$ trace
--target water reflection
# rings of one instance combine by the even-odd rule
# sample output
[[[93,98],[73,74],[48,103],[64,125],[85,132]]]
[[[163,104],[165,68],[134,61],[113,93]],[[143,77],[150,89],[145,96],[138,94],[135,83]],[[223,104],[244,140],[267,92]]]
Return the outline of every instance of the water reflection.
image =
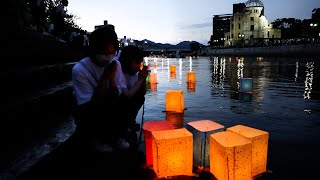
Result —
[[[184,125],[184,113],[172,112],[168,112],[167,110],[166,115],[166,120],[172,123],[175,129],[182,128]]]
[[[180,58],[179,61],[179,84],[182,84],[182,58]]]
[[[296,65],[295,78],[295,82],[297,82],[299,69],[299,63],[300,62],[296,61]]]
[[[307,62],[305,66],[306,68],[306,75],[305,84],[304,99],[310,99],[311,92],[312,92],[313,76],[314,66],[314,62]]]
[[[237,72],[238,81],[237,82],[237,90],[241,89],[240,88],[240,84],[239,82],[240,78],[244,77],[243,76],[244,62],[244,58],[240,58],[239,60],[238,58],[238,62],[237,67],[238,67]]]

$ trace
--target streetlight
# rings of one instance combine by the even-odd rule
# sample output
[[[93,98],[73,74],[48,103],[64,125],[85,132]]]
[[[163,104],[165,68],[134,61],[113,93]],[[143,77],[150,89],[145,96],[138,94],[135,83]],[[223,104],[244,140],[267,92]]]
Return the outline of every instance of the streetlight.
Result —
[[[244,34],[239,34],[239,38],[241,38],[241,44],[243,44],[243,42]]]
[[[316,28],[318,24],[316,23],[310,23],[311,31],[312,35],[311,33],[312,40],[313,42],[316,35],[314,27],[315,28]],[[320,37],[320,32],[319,35]]]

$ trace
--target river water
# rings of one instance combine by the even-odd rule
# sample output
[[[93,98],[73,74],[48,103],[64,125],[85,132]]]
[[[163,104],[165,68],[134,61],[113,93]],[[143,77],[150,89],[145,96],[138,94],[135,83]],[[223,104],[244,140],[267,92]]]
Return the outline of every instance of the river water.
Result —
[[[236,125],[241,124],[269,132],[269,146],[267,168],[275,179],[287,179],[300,177],[304,178],[316,176],[314,164],[318,164],[319,154],[318,148],[320,144],[320,61],[319,57],[245,57],[201,57],[199,58],[168,59],[162,58],[146,58],[145,61],[151,66],[151,72],[157,72],[157,85],[147,91],[144,112],[138,115],[137,120],[141,122],[143,116],[143,121],[166,119],[165,107],[167,90],[183,90],[185,111],[184,116],[183,127],[190,121],[207,119],[220,123],[226,128]],[[239,78],[252,78],[253,84],[252,94],[239,93]],[[186,81],[186,74],[190,71],[195,72],[196,76],[195,88],[188,88]],[[176,75],[171,75],[169,66],[176,65]]]
[[[137,115],[137,122],[166,119],[165,107],[167,90],[183,90],[185,110],[181,127],[185,127],[186,123],[196,120],[211,120],[221,124],[226,128],[236,125],[241,124],[269,132],[269,140],[267,165],[268,173],[272,179],[319,179],[316,165],[319,161],[320,133],[320,57],[200,57],[198,58],[145,58],[145,62],[151,67],[151,72],[157,74],[157,84],[148,88],[144,106]],[[75,131],[71,116],[60,113],[56,119],[60,119],[59,125],[55,125],[55,129],[30,146],[22,155],[18,157],[4,173],[3,177],[9,177],[22,172],[32,165],[32,159],[38,159],[65,141]],[[239,93],[239,78],[252,78],[253,84],[252,94]],[[196,81],[193,87],[186,84],[186,74],[191,71],[196,74]],[[170,73],[170,65],[176,65],[176,74]],[[140,147],[144,148],[143,135]]]

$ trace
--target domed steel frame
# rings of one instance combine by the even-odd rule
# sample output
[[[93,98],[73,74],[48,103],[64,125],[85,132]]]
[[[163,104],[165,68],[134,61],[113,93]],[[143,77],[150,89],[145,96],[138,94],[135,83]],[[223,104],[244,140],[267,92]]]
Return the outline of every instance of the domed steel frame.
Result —
[[[245,3],[246,7],[264,7],[263,3],[261,2],[263,1],[257,0],[249,0]]]

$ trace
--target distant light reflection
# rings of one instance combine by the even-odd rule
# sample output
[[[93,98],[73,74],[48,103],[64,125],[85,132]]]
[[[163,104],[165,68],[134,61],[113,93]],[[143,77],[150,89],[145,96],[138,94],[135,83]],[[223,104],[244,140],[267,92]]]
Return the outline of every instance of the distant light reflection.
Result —
[[[220,70],[220,79],[221,89],[224,89],[224,83],[225,75],[226,63],[226,59],[224,56],[222,59],[221,57]]]
[[[191,73],[192,69],[192,59],[191,55],[189,59],[190,63],[189,62],[190,66],[190,70],[189,70]]]
[[[305,84],[304,99],[310,99],[311,91],[312,91],[313,77],[314,66],[314,62],[307,62],[306,65],[306,75]]]
[[[179,61],[179,84],[182,84],[182,58],[180,58]]]
[[[167,69],[168,75],[167,73],[168,77],[168,82],[170,79],[170,67],[169,58],[167,58]]]
[[[243,75],[244,62],[242,58],[241,58],[237,60],[239,61],[238,62],[237,67],[238,67],[237,72],[238,80],[244,76]],[[240,89],[240,85],[239,81],[237,81],[237,89],[239,90]]]
[[[296,65],[295,78],[295,82],[297,82],[298,76],[299,62],[297,60]]]

